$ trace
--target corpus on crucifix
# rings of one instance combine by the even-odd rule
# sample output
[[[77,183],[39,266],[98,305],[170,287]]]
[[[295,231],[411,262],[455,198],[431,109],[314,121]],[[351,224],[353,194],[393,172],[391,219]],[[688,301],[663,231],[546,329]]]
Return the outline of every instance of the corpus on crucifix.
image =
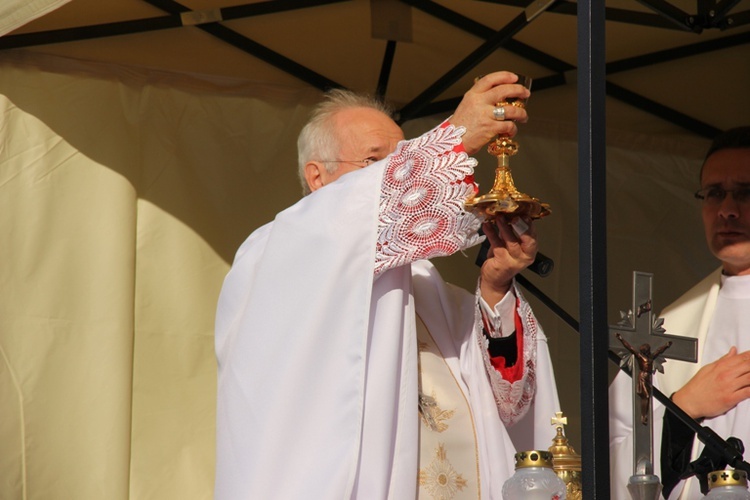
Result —
[[[647,343],[642,344],[637,350],[628,342],[623,337],[618,331],[615,336],[632,354],[638,363],[639,371],[637,379],[637,386],[636,393],[640,397],[641,407],[641,423],[647,426],[649,419],[649,413],[650,403],[652,396],[652,377],[654,369],[654,362],[672,345],[672,341],[669,341],[652,353],[651,346]]]

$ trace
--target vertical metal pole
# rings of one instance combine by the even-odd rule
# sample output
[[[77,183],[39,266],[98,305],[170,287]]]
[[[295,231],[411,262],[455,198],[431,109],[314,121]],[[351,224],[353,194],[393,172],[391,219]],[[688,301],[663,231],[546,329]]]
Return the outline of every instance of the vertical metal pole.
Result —
[[[605,101],[605,2],[601,0],[581,0],[577,2],[578,34],[578,153],[579,173],[579,270],[581,421],[582,430],[589,438],[581,441],[583,499],[609,499],[608,357],[606,227]]]

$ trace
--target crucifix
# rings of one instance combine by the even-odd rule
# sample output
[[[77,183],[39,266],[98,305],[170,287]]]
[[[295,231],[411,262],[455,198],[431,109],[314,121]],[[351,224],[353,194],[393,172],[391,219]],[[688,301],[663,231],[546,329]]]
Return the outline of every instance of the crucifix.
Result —
[[[609,328],[609,347],[621,357],[621,365],[630,364],[633,390],[634,473],[628,487],[633,499],[658,498],[661,491],[660,481],[653,473],[652,389],[652,376],[655,370],[663,371],[662,358],[693,362],[697,361],[697,339],[665,334],[662,318],[655,318],[652,305],[652,274],[635,271],[633,275],[633,297],[632,308],[627,313],[621,312],[621,321],[616,325]]]

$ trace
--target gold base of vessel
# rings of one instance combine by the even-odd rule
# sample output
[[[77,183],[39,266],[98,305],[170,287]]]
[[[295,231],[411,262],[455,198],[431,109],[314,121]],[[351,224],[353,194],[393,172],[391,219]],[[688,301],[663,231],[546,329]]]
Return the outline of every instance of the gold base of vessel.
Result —
[[[505,214],[523,216],[527,216],[533,219],[539,219],[552,213],[549,204],[543,203],[539,200],[517,190],[514,184],[509,164],[509,157],[517,153],[518,147],[517,142],[505,137],[498,137],[488,147],[488,151],[498,158],[498,165],[495,172],[495,180],[492,188],[487,194],[473,197],[464,204],[466,208],[493,218],[499,214]]]

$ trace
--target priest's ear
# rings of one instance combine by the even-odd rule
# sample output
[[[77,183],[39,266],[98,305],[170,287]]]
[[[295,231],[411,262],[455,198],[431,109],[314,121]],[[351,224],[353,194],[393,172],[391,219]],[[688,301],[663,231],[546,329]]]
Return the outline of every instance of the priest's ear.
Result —
[[[325,181],[327,178],[328,174],[324,163],[316,161],[308,161],[304,167],[304,176],[310,191],[313,192],[325,185]]]

